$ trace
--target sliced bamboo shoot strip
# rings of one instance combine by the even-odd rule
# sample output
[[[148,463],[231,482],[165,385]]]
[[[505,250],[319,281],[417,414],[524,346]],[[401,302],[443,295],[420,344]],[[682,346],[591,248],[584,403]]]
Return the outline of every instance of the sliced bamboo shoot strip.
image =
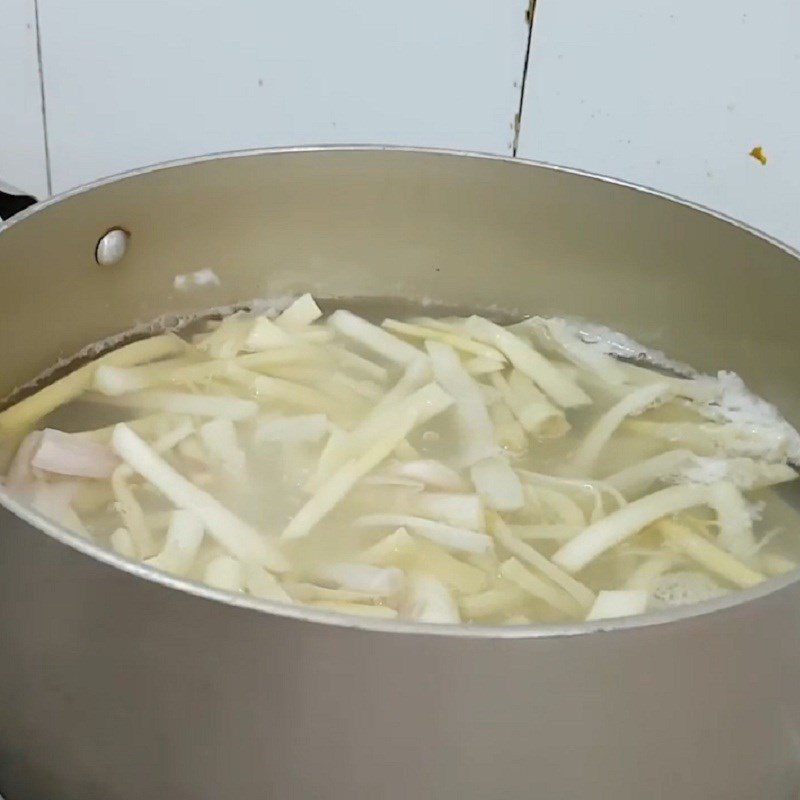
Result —
[[[525,503],[525,497],[522,485],[516,473],[505,456],[497,456],[481,460],[473,464],[470,469],[471,478],[477,492],[488,508],[503,511],[514,511],[522,508]]]
[[[486,587],[488,580],[487,574],[482,570],[457,558],[431,542],[419,542],[417,554],[415,561],[417,570],[431,575],[459,594],[472,594],[480,591]]]
[[[143,391],[108,399],[104,401],[127,407],[159,410],[179,414],[214,417],[221,417],[236,421],[255,416],[259,409],[258,403],[231,395],[205,395],[180,392],[161,391],[148,389]]]
[[[329,611],[367,617],[387,619],[395,619],[398,615],[397,611],[386,606],[361,604],[357,603],[340,601],[308,601],[307,605]]]
[[[432,493],[424,492],[411,496],[407,502],[408,510],[414,514],[441,521],[454,526],[477,530],[484,530],[485,522],[483,505],[479,496],[474,494],[464,494]]]
[[[225,373],[228,378],[244,386],[254,394],[260,400],[271,400],[283,402],[312,411],[322,411],[332,416],[336,416],[339,410],[331,398],[316,389],[291,381],[271,376],[262,375],[231,364]]]
[[[681,449],[667,451],[632,465],[604,478],[604,482],[612,486],[627,497],[634,497],[646,491],[656,482],[676,475],[681,468],[690,462],[695,457],[690,450]]]
[[[352,489],[356,483],[390,455],[397,445],[404,440],[417,422],[417,414],[412,411],[404,414],[396,423],[393,430],[389,430],[384,437],[373,444],[361,455],[347,462],[320,486],[316,492],[291,520],[281,535],[284,540],[305,537],[320,520],[324,518]]]
[[[709,487],[698,485],[685,485],[666,488],[633,502],[587,527],[577,536],[559,549],[552,557],[554,563],[571,573],[578,572],[600,555],[640,531],[648,525],[663,517],[709,502]]]
[[[91,386],[96,369],[101,365],[128,366],[169,356],[184,351],[187,345],[175,334],[165,334],[133,342],[110,352],[82,366],[41,389],[0,413],[0,435],[9,435],[28,427],[58,407],[80,396]]]
[[[688,527],[670,520],[662,520],[657,527],[664,536],[666,541],[712,572],[740,587],[747,588],[756,585],[765,580],[765,576],[749,567],[727,552],[693,531]]]
[[[245,588],[249,594],[257,598],[292,604],[293,600],[282,587],[273,575],[260,566],[252,563],[243,564]]]
[[[276,572],[286,571],[290,566],[275,542],[246,523],[209,494],[196,486],[179,473],[126,425],[122,423],[115,427],[112,437],[112,445],[119,456],[136,471],[152,484],[179,508],[193,512],[201,518],[206,528],[219,544],[242,561],[252,561]]]
[[[533,392],[528,392],[526,397],[515,391],[503,375],[496,373],[491,376],[491,381],[524,429],[530,433],[547,438],[556,438],[566,434],[570,427],[562,410],[551,403],[548,398],[535,387],[531,381],[530,389],[535,389],[541,396],[537,398],[533,396]],[[524,374],[516,371],[519,376]]]
[[[403,610],[410,618],[420,622],[439,624],[456,624],[461,621],[458,608],[450,592],[446,586],[430,575],[420,572],[411,574],[408,584],[408,592],[403,605]]]
[[[411,324],[387,318],[381,325],[391,331],[408,337],[439,341],[449,345],[455,349],[483,358],[502,363],[506,361],[505,356],[497,349],[465,336],[419,325]]]
[[[524,603],[528,599],[528,595],[515,584],[511,583],[502,586],[498,586],[479,593],[459,598],[459,605],[464,615],[470,618],[483,618],[514,610]]]
[[[418,358],[421,354],[419,350],[377,326],[348,311],[340,309],[334,312],[328,319],[329,324],[339,333],[343,336],[359,343],[369,350],[390,361],[403,365],[408,365]]]
[[[423,424],[453,405],[453,399],[435,383],[430,383],[389,406],[380,404],[374,408],[371,414],[359,424],[348,434],[343,433],[330,440],[321,457],[314,474],[306,485],[307,490],[314,491],[338,468],[367,447],[387,430],[392,428],[397,418],[410,414],[415,418],[415,426]]]
[[[437,544],[455,550],[476,553],[484,553],[490,551],[492,547],[492,539],[488,535],[410,515],[385,513],[363,516],[354,521],[358,527],[405,527]]]
[[[576,475],[592,475],[601,452],[619,427],[627,417],[639,415],[656,403],[661,402],[669,396],[669,386],[662,382],[642,387],[630,393],[600,417],[583,440],[572,460],[571,467]]]
[[[536,569],[574,598],[577,603],[586,609],[591,608],[595,600],[595,594],[585,585],[574,578],[528,544],[516,538],[509,528],[498,514],[490,514],[488,518],[490,529],[494,536],[507,551]]]
[[[130,534],[126,528],[120,527],[113,532],[110,537],[110,543],[115,552],[121,556],[132,560],[137,558],[137,549]]]
[[[580,606],[560,588],[534,574],[515,558],[511,557],[501,564],[500,572],[503,577],[519,586],[523,591],[547,603],[560,612],[570,616],[575,616],[580,610]]]
[[[393,533],[386,536],[362,552],[358,557],[359,562],[376,566],[386,566],[395,565],[414,553],[417,548],[417,544],[404,528],[400,527]]]
[[[562,373],[530,345],[511,332],[483,318],[473,316],[468,320],[467,329],[478,339],[492,345],[505,354],[515,367],[528,376],[546,394],[561,407],[568,408],[591,404],[591,399],[576,383]]]
[[[241,592],[245,587],[245,576],[241,563],[237,560],[228,555],[220,555],[210,561],[203,572],[203,581],[214,588],[231,592]]]
[[[289,330],[301,330],[322,317],[322,312],[315,301],[311,294],[306,293],[293,301],[276,319],[277,324]]]
[[[558,352],[580,369],[590,371],[607,383],[617,385],[625,383],[626,375],[623,365],[618,361],[605,353],[599,348],[586,343],[580,337],[579,333],[562,319],[534,317],[516,326],[523,330],[530,330],[546,345],[554,345]]]
[[[326,582],[331,582],[344,589],[361,592],[374,597],[390,597],[402,590],[405,584],[405,577],[403,571],[395,567],[381,567],[360,563],[333,563],[318,569],[319,578]]]
[[[606,590],[600,591],[594,604],[586,617],[586,621],[625,617],[644,613],[647,607],[648,597],[647,592],[640,590]]]
[[[458,430],[460,457],[465,466],[470,466],[478,461],[495,455],[498,449],[495,439],[494,427],[478,383],[467,373],[455,352],[450,346],[440,342],[426,341],[425,345],[430,357],[436,380],[455,401],[455,407]]]
[[[202,520],[192,512],[179,509],[173,511],[163,548],[157,555],[145,561],[147,564],[179,576],[184,576],[189,572],[193,564],[204,535],[204,528]]]
[[[743,494],[730,482],[719,482],[709,486],[710,497],[709,502],[716,511],[719,528],[718,541],[723,548],[739,558],[743,558],[755,552],[756,544],[753,532],[753,521]]]

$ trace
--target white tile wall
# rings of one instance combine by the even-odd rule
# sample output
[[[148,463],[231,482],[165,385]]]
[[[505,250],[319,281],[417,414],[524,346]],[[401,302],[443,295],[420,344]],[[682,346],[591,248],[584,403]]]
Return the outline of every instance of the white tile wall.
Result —
[[[36,25],[34,0],[3,0],[0,4],[0,180],[39,197],[46,196],[47,190],[42,109],[36,47]]]
[[[55,191],[134,166],[200,153],[237,148],[323,142],[386,142],[510,152],[527,37],[526,0],[370,0],[280,0],[170,0],[80,0],[39,0],[53,185]]]
[[[746,221],[800,248],[800,3],[793,0],[609,0],[537,0],[518,155],[579,167],[642,183],[686,197]],[[769,160],[764,167],[747,154],[760,144]]]
[[[197,153],[244,147],[321,142],[387,142],[511,152],[527,32],[524,15],[528,0],[315,0],[232,0],[225,4],[210,0],[38,0],[53,191],[138,165]],[[800,247],[800,4],[795,0],[647,0],[537,0],[518,154],[617,176],[663,189],[719,209]],[[0,5],[0,179],[43,196],[48,189],[36,46],[35,0],[4,0]],[[764,167],[747,154],[761,144],[769,160]]]

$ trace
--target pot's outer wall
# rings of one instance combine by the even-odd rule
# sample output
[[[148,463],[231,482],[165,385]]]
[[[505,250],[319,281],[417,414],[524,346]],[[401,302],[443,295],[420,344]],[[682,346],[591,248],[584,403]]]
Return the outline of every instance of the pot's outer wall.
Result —
[[[0,542],[0,637],[4,648],[0,687],[0,785],[8,800],[193,800],[299,798],[408,800],[567,799],[790,800],[800,785],[797,763],[798,679],[798,592],[796,587],[722,614],[656,627],[564,639],[499,640],[378,634],[274,617],[197,598],[141,580],[97,562],[33,530],[4,512]]]
[[[484,639],[367,632],[288,619],[216,603],[131,576],[63,545],[3,510],[0,514],[0,785],[9,800],[197,800],[285,798],[472,799],[773,800],[795,797],[800,781],[800,590],[797,583],[752,602],[670,624],[562,638]],[[606,322],[702,368],[733,368],[799,423],[800,360],[794,352],[800,273],[792,255],[720,220],[651,195],[573,174],[502,160],[379,150],[283,153],[229,158],[138,175],[52,205],[0,235],[0,346],[5,390],[86,343],[164,313],[301,289],[334,296],[393,295],[548,313],[568,313]],[[116,224],[132,231],[132,251],[118,267],[101,271],[91,257],[97,237]],[[173,292],[173,275],[204,267],[215,268],[223,285],[191,294]]]

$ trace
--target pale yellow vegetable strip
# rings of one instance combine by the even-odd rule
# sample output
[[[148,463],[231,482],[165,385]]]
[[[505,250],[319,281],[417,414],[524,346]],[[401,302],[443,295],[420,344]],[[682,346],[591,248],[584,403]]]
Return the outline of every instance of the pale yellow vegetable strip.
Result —
[[[756,549],[756,543],[753,532],[753,521],[742,493],[731,482],[719,482],[709,485],[709,503],[716,511],[719,528],[718,541],[722,547],[737,557],[745,557]]]
[[[599,348],[593,347],[582,340],[577,330],[567,324],[565,319],[534,317],[513,327],[534,333],[545,346],[555,347],[560,354],[581,370],[590,372],[608,384],[617,385],[625,383],[625,372],[622,363],[603,352]]]
[[[571,428],[560,408],[555,407],[542,393],[540,402],[527,401],[512,389],[509,383],[503,375],[496,373],[490,376],[491,383],[499,392],[505,402],[524,429],[530,433],[543,435],[547,437],[557,437],[566,433]]]
[[[0,436],[12,435],[32,425],[58,407],[77,398],[90,388],[97,368],[101,365],[128,366],[169,356],[184,351],[187,346],[180,338],[173,334],[165,334],[133,342],[110,352],[80,367],[54,382],[49,384],[0,413]]]
[[[402,322],[392,319],[387,319],[381,324],[386,329],[411,338],[417,338],[441,341],[458,350],[480,357],[488,358],[502,363],[506,361],[505,356],[497,349],[468,337],[445,331],[413,324]]]
[[[670,520],[662,520],[657,527],[664,536],[665,540],[706,568],[736,585],[743,588],[751,587],[765,580],[765,576],[749,567],[727,552],[685,526]]]
[[[642,387],[628,394],[614,406],[603,414],[592,427],[581,443],[571,462],[571,468],[574,473],[580,475],[591,475],[602,450],[627,417],[638,415],[653,405],[666,399],[669,394],[669,386],[662,382]]]
[[[246,387],[260,400],[276,400],[313,411],[323,411],[332,417],[340,416],[334,402],[331,398],[317,390],[301,384],[275,377],[262,375],[239,367],[235,365],[231,365],[226,372],[226,376]]]
[[[648,595],[645,590],[608,590],[600,591],[595,602],[586,617],[586,621],[594,621],[604,619],[620,618],[644,613],[647,605]]]
[[[369,360],[338,345],[331,344],[326,347],[326,352],[332,355],[334,360],[343,368],[363,375],[379,382],[384,382],[388,376],[388,370],[385,368]]]
[[[176,420],[176,415],[165,412],[158,412],[127,421],[126,424],[140,436],[149,437],[155,436],[160,425]],[[88,438],[96,441],[109,442],[116,423],[101,428],[82,430],[72,435]]]
[[[565,541],[572,538],[583,529],[584,525],[577,526],[564,524],[515,524],[509,526],[513,534],[518,538],[525,540],[531,539],[538,540]]]
[[[386,536],[365,550],[357,556],[357,561],[376,566],[393,566],[414,554],[418,545],[402,526],[393,533]]]
[[[639,532],[648,525],[663,517],[699,505],[707,504],[709,500],[709,486],[685,485],[669,487],[633,502],[585,528],[580,534],[560,548],[552,557],[554,563],[571,573],[578,572],[603,553]]]
[[[232,395],[217,395],[149,389],[140,391],[113,397],[103,397],[103,402],[117,406],[159,410],[171,413],[215,417],[224,417],[234,421],[254,417],[260,408],[255,401],[243,399]]]
[[[581,582],[574,578],[528,544],[516,538],[499,514],[487,513],[487,520],[491,532],[507,551],[536,569],[574,598],[577,603],[587,609],[591,608],[595,600],[595,593]]]
[[[476,357],[465,361],[464,367],[468,373],[474,376],[478,376],[495,373],[503,370],[505,366],[505,362],[498,361],[492,358]]]
[[[648,489],[659,479],[668,478],[678,473],[679,469],[691,461],[693,454],[689,449],[670,450],[634,464],[602,479],[607,484],[613,487],[628,497],[640,494]]]
[[[339,309],[328,317],[328,324],[343,336],[357,342],[381,357],[402,365],[406,365],[412,362],[420,356],[420,351],[383,329],[344,309]]]
[[[347,589],[325,587],[306,582],[288,582],[283,584],[283,587],[292,599],[301,602],[326,600],[331,601],[356,602],[371,603],[380,598],[380,595]]]
[[[224,506],[215,498],[192,483],[179,473],[153,449],[124,424],[118,424],[112,437],[112,445],[119,456],[161,492],[178,507],[193,512],[202,519],[207,531],[225,548],[242,561],[252,561],[277,572],[286,571],[289,565],[274,541],[260,533]]]
[[[419,549],[416,561],[416,569],[421,572],[427,573],[436,578],[450,588],[462,594],[473,594],[486,588],[488,577],[483,571],[458,559],[432,543],[419,543]]]
[[[359,423],[349,434],[343,433],[330,439],[318,463],[314,473],[307,482],[305,488],[309,491],[314,491],[340,466],[363,450],[400,416],[412,412],[416,419],[415,425],[423,424],[449,407],[454,401],[435,383],[429,383],[389,406],[379,403],[368,416]]]
[[[293,604],[292,599],[281,586],[273,575],[260,566],[250,563],[243,565],[245,588],[250,595],[263,599]]]
[[[115,552],[125,558],[132,559],[137,559],[137,550],[132,538],[129,533],[124,527],[120,527],[113,532],[109,537],[110,543]]]
[[[310,293],[305,293],[294,300],[276,319],[277,324],[286,327],[287,330],[302,330],[317,320],[322,316],[322,312],[313,297]]]
[[[556,522],[580,527],[584,526],[586,521],[584,513],[578,504],[564,492],[558,491],[545,486],[536,486],[526,485],[524,489],[526,498],[532,507],[544,512],[548,520],[554,515],[557,517]],[[547,514],[548,510],[552,514]]]
[[[658,578],[673,567],[682,558],[676,553],[668,552],[658,554],[648,558],[634,569],[625,580],[623,589],[640,589],[651,592]]]
[[[591,398],[573,381],[563,374],[547,359],[539,353],[530,345],[511,332],[483,318],[472,316],[467,323],[467,330],[478,339],[494,346],[507,356],[514,366],[534,381],[555,403],[564,408],[569,408],[591,404]]]
[[[315,357],[314,351],[309,348],[289,346],[282,348],[239,356],[230,359],[192,360],[181,358],[160,361],[154,364],[129,367],[100,364],[95,372],[93,385],[96,390],[108,395],[117,395],[164,384],[202,382],[209,378],[225,374],[231,365],[248,368],[277,372],[293,369],[299,369],[298,364],[304,365]]]
[[[361,455],[348,461],[320,486],[316,492],[295,515],[281,534],[282,539],[292,539],[306,536],[352,489],[356,483],[390,455],[395,448],[408,434],[417,423],[417,414],[412,411],[406,413],[398,419],[392,429],[388,430],[383,437],[373,444]]]
[[[476,594],[460,597],[459,602],[460,609],[468,618],[479,618],[491,616],[512,610],[525,602],[528,596],[524,591],[514,584],[509,584],[502,586],[498,586]]]
[[[360,616],[389,619],[394,619],[398,616],[397,611],[386,606],[370,605],[365,605],[356,603],[340,601],[310,601],[305,604],[311,606],[321,609]]]
[[[141,506],[135,497],[128,483],[131,473],[130,469],[125,463],[115,469],[111,477],[111,485],[117,505],[117,509],[124,525],[127,530],[134,545],[139,558],[146,559],[155,555],[158,549],[146,520]]]
[[[764,553],[759,556],[759,561],[763,569],[771,575],[781,575],[795,568],[798,565],[793,561],[778,553]]]
[[[496,439],[499,445],[512,451],[519,453],[523,452],[527,445],[527,435],[505,401],[501,400],[492,404],[489,408],[490,415],[494,427]]]
[[[565,615],[574,616],[581,611],[580,606],[560,588],[534,574],[515,558],[511,557],[500,565],[500,572],[503,577],[519,586],[522,590],[536,598],[542,600]]]

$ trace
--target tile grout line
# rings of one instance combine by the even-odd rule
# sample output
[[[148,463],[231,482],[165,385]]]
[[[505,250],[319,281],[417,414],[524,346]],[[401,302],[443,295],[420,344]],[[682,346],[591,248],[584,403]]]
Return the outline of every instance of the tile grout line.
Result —
[[[42,49],[42,42],[39,9],[39,0],[33,0],[35,20],[36,45],[41,105],[43,127],[44,149],[46,173],[46,183],[48,196],[52,196],[52,175],[47,116]]]
[[[528,26],[528,31],[527,42],[520,86],[520,95],[518,108],[514,122],[514,137],[512,149],[512,156],[517,157],[522,120],[523,108],[527,75],[530,61],[532,38],[533,22],[536,5],[537,0],[530,0],[526,13],[526,19]]]

